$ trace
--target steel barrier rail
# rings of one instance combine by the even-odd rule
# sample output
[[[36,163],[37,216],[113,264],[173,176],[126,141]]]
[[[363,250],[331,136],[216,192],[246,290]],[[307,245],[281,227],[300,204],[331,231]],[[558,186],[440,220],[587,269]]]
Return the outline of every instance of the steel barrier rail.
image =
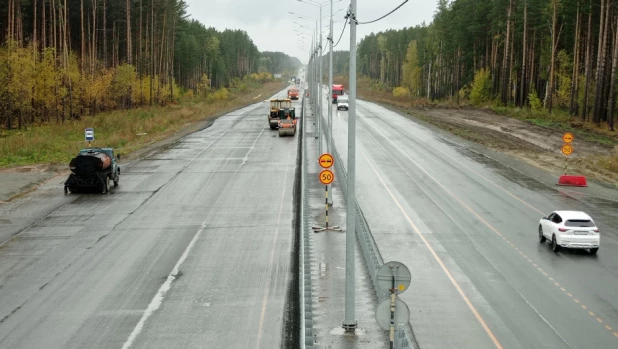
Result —
[[[305,349],[312,349],[314,342],[312,308],[312,291],[311,268],[311,253],[309,237],[309,218],[306,208],[308,207],[307,178],[307,162],[304,113],[305,105],[305,97],[302,98],[301,119],[301,130],[299,134],[301,145],[301,186],[300,229],[299,280],[301,308],[301,325],[300,348]]]

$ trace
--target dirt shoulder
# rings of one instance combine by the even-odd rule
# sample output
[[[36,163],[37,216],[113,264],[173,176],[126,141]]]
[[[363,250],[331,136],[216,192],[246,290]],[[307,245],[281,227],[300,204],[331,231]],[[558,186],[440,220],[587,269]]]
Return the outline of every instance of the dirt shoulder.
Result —
[[[537,168],[559,175],[564,173],[565,157],[561,152],[563,130],[534,125],[521,120],[498,114],[490,110],[479,109],[471,107],[453,108],[404,108],[387,103],[387,106],[409,116],[423,121],[461,137],[514,157]],[[584,175],[589,179],[597,182],[602,185],[618,189],[618,172],[615,168],[618,164],[618,146],[611,144],[603,144],[580,139],[576,135],[572,145],[575,151],[568,159],[567,174]]]
[[[169,146],[186,136],[209,127],[218,118],[233,111],[261,101],[282,90],[288,84],[282,83],[280,84],[269,84],[236,99],[238,103],[227,108],[223,109],[212,115],[206,116],[198,122],[187,124],[181,129],[172,135],[156,140],[128,153],[123,153],[120,161],[120,165],[127,165],[134,161],[144,158],[153,153]],[[69,176],[68,164],[52,164],[46,163],[8,168],[0,168],[0,203],[6,202],[22,196],[34,190],[39,186],[60,176]]]

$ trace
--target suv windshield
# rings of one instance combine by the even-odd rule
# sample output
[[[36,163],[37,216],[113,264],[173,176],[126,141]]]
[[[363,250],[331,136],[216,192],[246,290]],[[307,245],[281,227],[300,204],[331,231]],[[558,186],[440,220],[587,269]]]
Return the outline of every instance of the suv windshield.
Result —
[[[595,227],[595,224],[590,220],[568,220],[565,222],[565,226],[572,227]]]
[[[344,98],[338,98],[337,102],[340,103],[348,103],[348,100]]]

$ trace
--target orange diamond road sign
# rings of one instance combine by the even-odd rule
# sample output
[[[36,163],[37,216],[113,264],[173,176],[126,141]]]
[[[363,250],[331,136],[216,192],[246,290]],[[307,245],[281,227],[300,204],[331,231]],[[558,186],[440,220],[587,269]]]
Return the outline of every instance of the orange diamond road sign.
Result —
[[[563,143],[567,143],[567,144],[572,142],[574,138],[573,134],[569,132],[565,132],[567,133],[564,133],[562,139],[565,142]]]
[[[334,160],[332,155],[327,153],[325,153],[320,156],[319,161],[320,166],[326,169],[330,168],[334,164]]]
[[[323,170],[319,175],[319,179],[322,184],[326,185],[331,184],[334,180],[334,174],[332,171],[328,170]]]
[[[574,150],[572,146],[568,144],[564,144],[566,145],[563,145],[561,150],[563,154],[567,156],[571,154],[572,154],[573,150]]]

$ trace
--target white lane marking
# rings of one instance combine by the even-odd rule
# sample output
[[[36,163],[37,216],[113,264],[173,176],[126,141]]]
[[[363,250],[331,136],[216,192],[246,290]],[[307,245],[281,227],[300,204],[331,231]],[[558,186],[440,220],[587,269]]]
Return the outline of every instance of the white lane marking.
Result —
[[[178,274],[180,265],[184,262],[195,243],[205,229],[206,223],[205,219],[198,230],[169,275],[167,276],[166,280],[159,289],[140,319],[140,320],[123,346],[122,349],[129,349],[142,330],[147,319],[160,307],[165,296],[171,287],[172,282],[173,282]]]
[[[249,150],[246,154],[243,161],[240,165],[240,167],[243,167],[245,165],[249,158],[250,153],[255,149],[255,146],[257,142],[265,131],[265,129],[264,127],[258,136],[254,141],[251,146]]]
[[[197,231],[191,241],[170,273],[153,298],[127,340],[121,349],[129,349],[143,329],[144,325],[147,320],[161,305],[166,294],[169,290],[179,271],[179,268],[188,256],[196,241],[198,240],[205,228],[208,218],[213,211],[222,195],[223,191],[221,192],[209,213],[207,215],[205,220],[201,223],[201,227]],[[231,177],[235,176],[242,167],[242,165],[240,165]],[[254,145],[261,136],[264,130],[262,130],[254,142]],[[247,153],[247,155],[253,151],[254,147],[251,147]],[[194,161],[199,155],[199,153],[192,161]],[[228,187],[232,180],[230,180],[227,185]],[[218,140],[223,134],[217,138]]]
[[[377,171],[374,165],[368,158],[364,152],[361,152],[363,156],[388,193],[410,225],[426,246],[449,280],[453,285],[477,320],[483,328],[494,344],[496,348],[503,349],[501,344],[491,330],[481,315],[476,309],[459,284],[441,259],[435,251],[432,246],[405,211],[403,207],[386,184],[384,180]]]
[[[505,278],[505,281],[522,299],[539,317],[548,327],[552,329],[557,336],[570,348],[573,348],[566,340],[549,322],[528,300],[518,289],[511,284],[509,280]],[[504,274],[488,257],[475,246],[472,246],[495,271],[504,276]],[[406,175],[411,180],[430,198],[433,199],[403,167],[396,159],[392,159],[395,163]],[[460,230],[465,231],[460,225],[458,221],[451,216],[442,206],[439,202],[433,201],[445,214],[450,219],[451,219]],[[374,138],[368,133],[369,135],[386,154],[387,150]],[[363,157],[367,158],[364,152]]]
[[[287,180],[289,169],[289,165],[286,169],[282,186],[282,190],[280,200],[280,205],[278,213],[276,227],[272,245],[270,258],[269,267],[272,267],[274,260],[275,253],[277,240],[279,233],[279,226],[281,222],[281,218],[286,190],[287,188]],[[262,301],[262,306],[259,325],[258,328],[258,335],[256,340],[256,344],[255,348],[259,349],[260,347],[263,326],[265,318],[265,314],[269,296],[270,290],[270,274],[264,288],[264,295]],[[289,162],[290,155],[291,151],[289,151],[286,163]]]

